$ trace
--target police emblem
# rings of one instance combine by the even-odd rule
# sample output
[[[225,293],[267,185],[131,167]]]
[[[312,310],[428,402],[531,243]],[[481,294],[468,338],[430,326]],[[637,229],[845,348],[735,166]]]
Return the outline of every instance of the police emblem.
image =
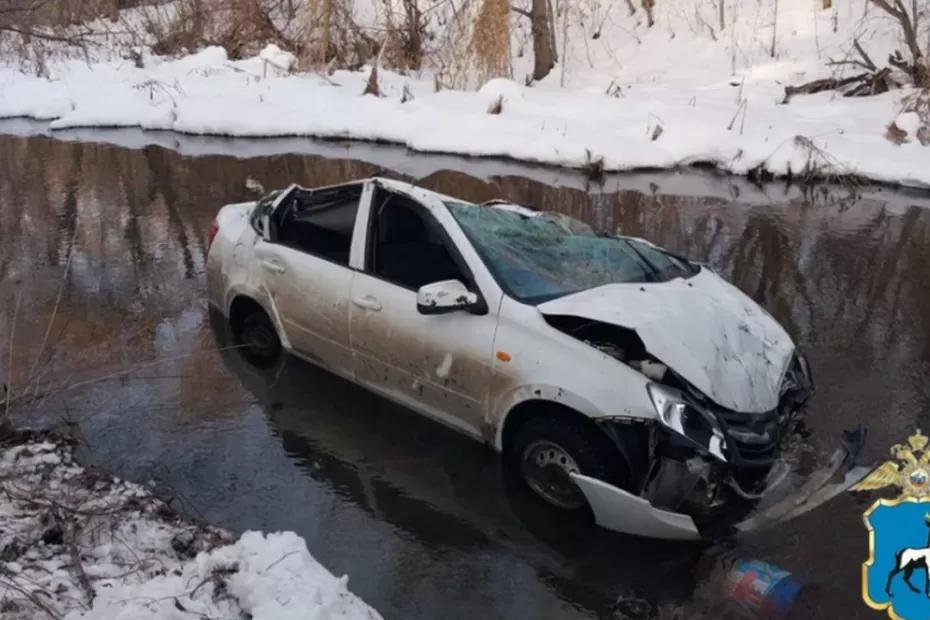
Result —
[[[892,459],[879,466],[861,481],[852,487],[851,491],[866,491],[895,486],[901,490],[897,498],[891,499],[880,499],[873,503],[864,514],[864,521],[869,533],[869,557],[862,565],[862,597],[869,606],[878,610],[886,610],[891,618],[902,620],[930,619],[930,457],[929,438],[918,430],[905,444],[896,444],[891,449]]]

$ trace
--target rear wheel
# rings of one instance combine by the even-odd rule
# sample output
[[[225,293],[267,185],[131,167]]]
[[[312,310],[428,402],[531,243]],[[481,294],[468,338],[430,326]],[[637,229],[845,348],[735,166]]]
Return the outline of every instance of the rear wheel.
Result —
[[[566,511],[581,511],[587,509],[587,502],[583,494],[571,477],[572,472],[592,477],[623,487],[629,479],[629,475],[617,450],[599,430],[572,418],[551,416],[529,419],[517,429],[511,453],[511,457],[522,479],[533,492],[548,504]]]
[[[280,357],[282,349],[280,340],[273,324],[267,314],[261,310],[253,310],[239,321],[233,324],[233,333],[236,343],[242,346],[242,354],[250,362],[259,367],[269,367],[276,363]]]

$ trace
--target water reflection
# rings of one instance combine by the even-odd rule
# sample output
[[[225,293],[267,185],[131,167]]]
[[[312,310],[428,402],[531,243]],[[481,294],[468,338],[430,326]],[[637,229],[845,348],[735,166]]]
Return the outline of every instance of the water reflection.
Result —
[[[341,502],[362,509],[377,521],[387,523],[423,547],[455,554],[499,554],[503,548],[519,557],[529,558],[540,579],[561,599],[587,608],[601,616],[619,599],[647,597],[650,605],[684,599],[694,586],[691,573],[701,549],[613,535],[596,528],[588,519],[560,520],[516,484],[511,472],[502,471],[497,460],[485,447],[309,365],[293,358],[274,372],[261,372],[248,365],[234,350],[224,353],[224,362],[260,403],[284,450],[307,475],[322,482]],[[211,314],[220,343],[230,342],[221,318]],[[618,562],[616,558],[649,556],[650,563]],[[677,585],[657,591],[649,585],[667,581]]]
[[[592,188],[576,176],[507,164],[485,163],[415,156],[365,145],[358,160],[343,145],[319,147],[348,154],[339,160],[313,153],[246,157],[202,152],[268,150],[267,144],[192,140],[178,145],[192,156],[151,145],[136,148],[47,138],[0,136],[0,346],[3,377],[13,334],[12,390],[45,396],[40,405],[13,407],[20,418],[36,424],[71,417],[87,438],[90,458],[136,480],[155,478],[183,495],[189,507],[234,528],[297,529],[332,570],[353,575],[353,587],[387,616],[602,617],[616,612],[616,597],[643,598],[652,606],[684,602],[697,582],[695,554],[597,533],[571,537],[528,513],[482,448],[303,364],[274,379],[251,375],[219,352],[209,325],[203,289],[204,236],[218,205],[250,197],[242,183],[249,175],[267,186],[333,183],[373,174],[389,162],[428,187],[476,201],[499,197],[575,215],[602,230],[642,236],[708,264],[765,305],[809,353],[819,386],[809,424],[821,439],[862,422],[871,432],[869,449],[874,457],[928,422],[930,355],[930,217],[926,197],[867,187],[810,192],[693,173],[619,176]],[[858,566],[867,551],[856,498],[846,496],[768,535],[743,540],[735,552],[771,560],[816,586],[803,612],[834,617],[867,617],[858,599]]]

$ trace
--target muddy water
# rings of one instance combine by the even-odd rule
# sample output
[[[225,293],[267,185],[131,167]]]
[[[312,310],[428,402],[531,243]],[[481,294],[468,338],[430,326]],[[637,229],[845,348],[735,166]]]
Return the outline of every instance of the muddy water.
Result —
[[[85,438],[87,459],[174,497],[189,512],[234,529],[295,529],[330,571],[351,574],[350,587],[389,618],[644,618],[676,609],[693,618],[716,596],[718,556],[763,558],[793,572],[808,586],[795,611],[795,617],[872,617],[859,598],[859,566],[867,551],[861,516],[865,501],[847,495],[793,522],[725,549],[661,544],[584,530],[540,514],[508,481],[484,448],[297,361],[272,378],[250,369],[223,346],[223,325],[213,325],[204,300],[204,237],[218,204],[249,198],[242,181],[250,176],[272,188],[296,181],[310,185],[342,181],[379,172],[416,178],[420,184],[475,201],[499,197],[573,214],[604,230],[642,236],[714,267],[771,310],[810,355],[819,388],[810,413],[810,426],[825,448],[839,431],[861,423],[870,431],[869,453],[876,458],[919,425],[930,429],[930,211],[925,197],[866,187],[803,191],[773,186],[763,188],[705,173],[618,176],[596,186],[573,174],[492,162],[411,156],[396,149],[289,141],[221,141],[123,131],[43,137],[41,126],[6,122],[0,128],[0,145],[0,366],[6,383],[12,338],[12,391],[42,395],[33,405],[13,407],[16,418],[34,424],[65,423]]]

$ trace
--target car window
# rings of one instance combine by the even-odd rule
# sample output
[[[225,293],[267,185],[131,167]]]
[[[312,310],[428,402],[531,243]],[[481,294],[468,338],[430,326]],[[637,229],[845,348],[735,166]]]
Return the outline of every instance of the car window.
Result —
[[[348,266],[353,231],[363,188],[362,183],[314,190],[297,188],[286,197],[275,213],[275,241],[301,251]]]
[[[381,278],[413,290],[434,282],[455,279],[468,283],[469,279],[456,262],[441,232],[440,226],[425,208],[409,198],[379,188],[373,197],[372,212],[366,261],[366,271]]]
[[[521,301],[534,304],[583,290],[611,283],[656,282],[694,275],[700,268],[643,241],[624,237],[598,235],[586,225],[565,215],[490,206],[481,206],[450,201],[446,203],[450,211],[502,287],[512,296]]]

